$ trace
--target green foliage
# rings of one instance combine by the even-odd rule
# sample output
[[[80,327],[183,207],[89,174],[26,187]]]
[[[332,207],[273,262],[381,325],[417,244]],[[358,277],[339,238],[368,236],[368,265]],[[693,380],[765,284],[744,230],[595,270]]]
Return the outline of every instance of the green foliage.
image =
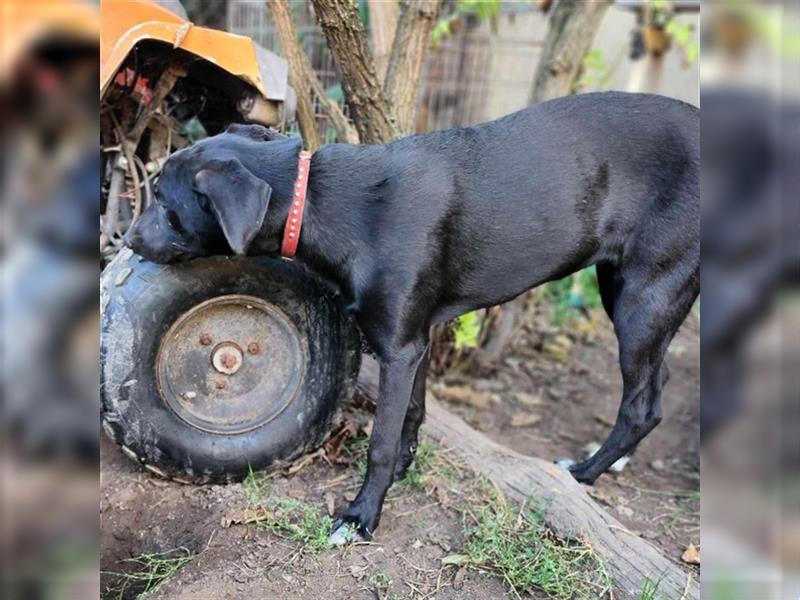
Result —
[[[323,507],[292,498],[280,498],[271,510],[266,512],[264,518],[258,521],[258,525],[271,532],[282,537],[301,543],[304,549],[312,554],[316,554],[330,547],[328,540],[333,524],[332,518],[323,512]]]
[[[461,477],[461,472],[453,461],[446,458],[446,450],[423,439],[419,444],[415,453],[414,459],[405,476],[399,483],[399,489],[408,488],[425,491],[431,481],[442,480],[454,481]]]
[[[368,580],[370,586],[379,588],[384,589],[388,588],[392,582],[391,578],[386,574],[382,572],[374,573]]]
[[[582,61],[583,73],[576,85],[576,91],[583,88],[591,86],[597,89],[605,89],[610,86],[611,80],[623,57],[625,48],[621,48],[619,53],[611,60],[606,57],[605,52],[601,49],[592,49],[583,57]]]
[[[696,61],[699,55],[699,46],[694,35],[695,28],[693,23],[679,23],[676,19],[671,19],[666,25],[665,30],[672,38],[676,45],[682,49],[687,63],[692,64]]]
[[[481,496],[483,500],[476,506],[468,506],[465,513],[465,529],[466,541],[463,554],[447,557],[442,563],[457,564],[498,574],[517,597],[523,592],[539,589],[549,597],[558,600],[603,598],[611,584],[603,564],[588,546],[577,544],[565,544],[556,539],[543,523],[541,508],[529,503],[521,507],[507,504],[501,493],[489,484],[484,484]]]
[[[452,14],[442,18],[435,24],[431,34],[433,45],[438,47],[442,39],[448,37],[452,34],[452,28],[455,23],[468,16],[475,16],[481,20],[486,20],[495,18],[499,14],[500,6],[500,0],[458,0],[455,10]]]
[[[248,473],[242,484],[242,490],[248,505],[249,506],[258,506],[266,496],[267,490],[266,475],[262,472],[254,472],[251,466],[248,464]]]
[[[458,317],[453,328],[454,338],[454,345],[456,349],[469,348],[475,348],[478,344],[481,327],[481,323],[477,311],[472,311]]]
[[[663,582],[663,577],[655,581],[648,578],[645,578],[640,592],[638,600],[670,600],[670,598],[664,595],[661,590],[661,586]]]
[[[142,600],[157,592],[160,587],[179,570],[195,558],[185,546],[165,552],[144,554],[122,561],[134,565],[132,572],[119,573],[107,572],[106,574],[115,576],[119,582],[117,587],[108,590],[119,600],[133,596],[138,600]]]
[[[603,306],[598,287],[595,267],[591,266],[560,280],[548,283],[544,287],[543,297],[547,302],[551,303],[554,309],[552,323],[556,326],[561,326],[569,319],[578,315],[580,309],[595,309]]]

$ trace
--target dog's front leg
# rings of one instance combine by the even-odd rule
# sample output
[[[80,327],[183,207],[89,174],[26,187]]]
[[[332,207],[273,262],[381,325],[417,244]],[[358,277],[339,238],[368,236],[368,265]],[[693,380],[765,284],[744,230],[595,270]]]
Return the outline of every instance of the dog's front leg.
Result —
[[[393,474],[400,448],[402,430],[409,404],[416,372],[420,363],[424,359],[426,348],[426,339],[407,344],[381,360],[379,393],[372,435],[369,446],[367,470],[364,482],[356,498],[336,522],[330,541],[334,545],[352,541],[357,537],[366,540],[370,539],[379,522],[382,505],[386,494],[393,480]]]

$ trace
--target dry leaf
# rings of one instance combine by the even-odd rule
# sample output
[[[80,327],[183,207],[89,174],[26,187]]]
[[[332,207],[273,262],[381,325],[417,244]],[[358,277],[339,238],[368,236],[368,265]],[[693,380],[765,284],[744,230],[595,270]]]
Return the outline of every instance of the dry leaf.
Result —
[[[481,408],[487,408],[489,401],[488,394],[484,393],[478,392],[467,386],[457,385],[453,386],[439,386],[433,390],[435,394],[442,400],[456,404],[466,405]]]
[[[525,413],[516,413],[511,417],[510,424],[511,427],[526,427],[531,426],[539,422],[541,419],[540,415]]]
[[[683,553],[681,557],[682,560],[687,563],[690,564],[700,565],[700,553],[699,549],[691,543],[689,545]]]
[[[262,521],[267,519],[274,518],[274,513],[262,507],[257,507],[253,508],[247,508],[241,511],[226,513],[221,520],[221,527],[226,528],[236,524],[248,524]]]
[[[539,395],[521,392],[515,394],[516,399],[522,404],[528,406],[536,406],[542,403],[541,397]]]
[[[335,511],[335,499],[334,495],[330,492],[329,492],[324,495],[325,498],[327,510],[329,516],[333,516]]]

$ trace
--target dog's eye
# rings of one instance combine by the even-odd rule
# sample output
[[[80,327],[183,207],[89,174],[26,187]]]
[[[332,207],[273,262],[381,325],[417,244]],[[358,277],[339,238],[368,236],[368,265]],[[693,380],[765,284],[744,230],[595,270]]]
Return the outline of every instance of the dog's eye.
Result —
[[[167,210],[166,213],[167,219],[171,227],[177,231],[182,231],[183,229],[177,214],[172,210]]]

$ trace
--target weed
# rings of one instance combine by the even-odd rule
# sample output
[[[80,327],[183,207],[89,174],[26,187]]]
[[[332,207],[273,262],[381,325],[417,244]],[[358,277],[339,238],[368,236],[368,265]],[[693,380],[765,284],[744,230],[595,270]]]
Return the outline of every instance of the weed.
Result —
[[[369,585],[373,587],[384,589],[388,588],[392,582],[391,578],[387,574],[379,572],[372,575],[369,579]]]
[[[248,464],[248,473],[242,484],[242,491],[249,506],[257,506],[261,504],[267,493],[267,486],[265,474],[261,472],[254,472],[251,466]]]
[[[462,473],[456,462],[447,459],[444,449],[423,439],[419,444],[415,453],[414,460],[406,473],[405,477],[399,482],[400,488],[426,490],[428,483],[434,480],[443,479],[452,481],[460,478]]]
[[[600,598],[610,588],[610,579],[602,563],[589,547],[581,544],[567,544],[560,541],[544,526],[541,514],[541,508],[530,504],[518,507],[507,504],[501,492],[483,481],[478,490],[478,498],[464,508],[466,543],[462,554],[453,562],[499,575],[515,595],[537,588],[556,600]]]
[[[141,600],[153,594],[178,571],[193,560],[194,556],[187,548],[182,547],[159,553],[144,554],[122,561],[135,565],[131,572],[105,572],[103,573],[114,577],[119,581],[117,587],[107,589],[119,600],[132,597]]]
[[[478,311],[473,311],[465,314],[458,317],[453,327],[454,341],[453,343],[456,350],[467,348],[477,348],[481,329],[481,319],[479,318]]]
[[[300,542],[304,548],[313,555],[330,547],[328,540],[333,524],[333,519],[324,513],[322,507],[291,498],[283,498],[277,501],[277,507],[266,513],[264,518],[258,522],[260,526],[279,536]]]
[[[602,304],[596,274],[596,268],[592,266],[560,280],[549,283],[544,286],[544,299],[552,304],[553,308],[552,322],[554,326],[562,326],[565,321],[578,315],[578,311],[582,309],[592,309],[599,308]]]
[[[638,600],[669,600],[666,596],[662,594],[660,590],[663,579],[663,577],[655,581],[654,581],[649,578],[644,579]]]

